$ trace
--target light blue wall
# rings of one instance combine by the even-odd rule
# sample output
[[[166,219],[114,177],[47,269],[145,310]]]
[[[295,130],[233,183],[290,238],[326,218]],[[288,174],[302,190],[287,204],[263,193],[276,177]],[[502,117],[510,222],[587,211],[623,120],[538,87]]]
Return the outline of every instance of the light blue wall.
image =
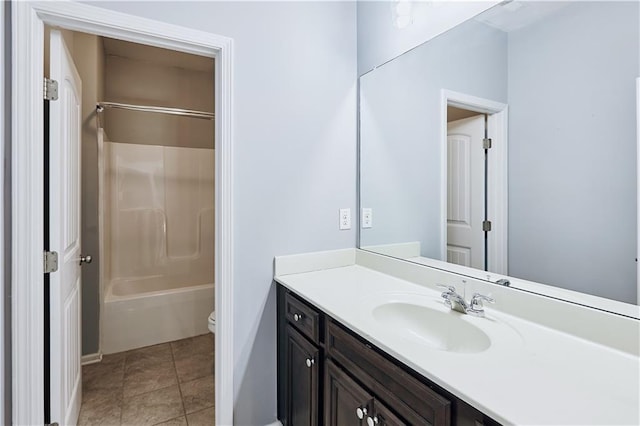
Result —
[[[482,41],[474,35],[438,50],[437,44],[451,37],[448,32],[361,77],[362,152],[361,183],[363,207],[373,207],[373,228],[362,230],[361,246],[421,240],[423,256],[438,257],[440,197],[439,148],[434,142],[438,134],[435,88],[446,75],[448,88],[509,103],[509,275],[632,303],[636,302],[636,129],[635,80],[640,74],[640,4],[636,2],[569,2],[553,16],[508,35],[508,64],[493,57],[475,48],[464,54],[475,56],[471,66],[450,67],[460,52]],[[365,69],[412,37],[392,27],[388,3],[373,5],[367,2],[358,5],[359,67]],[[487,79],[491,87],[499,77],[505,84],[502,94],[482,93],[470,82]],[[481,74],[486,64],[509,67],[486,76]],[[421,61],[417,58],[431,51],[439,60]],[[471,70],[465,75],[458,76],[458,72]],[[391,40],[381,39],[386,33]]]
[[[640,2],[580,2],[562,10],[558,15],[509,35],[509,274],[631,303],[636,301],[636,128],[635,79],[640,76]]]
[[[373,228],[361,230],[361,246],[421,241],[421,256],[440,258],[441,242],[441,119],[441,89],[447,89],[502,102],[507,101],[507,37],[505,33],[474,21],[469,21],[361,77],[360,82],[360,109],[361,135],[360,180],[361,208],[373,208]]]
[[[411,17],[413,22],[405,28],[399,28],[395,26],[393,20],[392,7],[395,2],[388,0],[377,0],[373,1],[357,1],[358,74],[361,75],[370,70],[425,42],[500,2],[496,0],[472,1],[412,1]]]
[[[235,43],[234,96],[234,249],[235,253],[234,312],[234,341],[236,393],[235,422],[240,425],[264,425],[276,419],[276,356],[275,295],[272,281],[274,256],[311,251],[355,247],[355,228],[349,231],[338,231],[338,208],[356,206],[356,3],[333,2],[92,2],[93,5],[214,33],[233,38]]]

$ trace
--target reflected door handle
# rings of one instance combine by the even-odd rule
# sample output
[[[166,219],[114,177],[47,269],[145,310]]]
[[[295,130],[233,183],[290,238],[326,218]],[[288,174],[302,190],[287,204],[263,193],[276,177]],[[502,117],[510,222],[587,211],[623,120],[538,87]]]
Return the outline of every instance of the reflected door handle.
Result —
[[[87,256],[81,255],[80,260],[80,265],[82,265],[84,263],[88,264],[92,262],[92,256],[90,255],[85,255]]]

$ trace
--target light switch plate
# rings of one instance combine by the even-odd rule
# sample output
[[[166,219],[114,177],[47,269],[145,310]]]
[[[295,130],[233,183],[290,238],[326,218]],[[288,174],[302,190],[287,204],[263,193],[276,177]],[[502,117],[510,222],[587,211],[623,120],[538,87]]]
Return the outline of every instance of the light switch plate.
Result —
[[[362,228],[372,228],[372,208],[362,208]]]
[[[342,230],[346,230],[351,229],[351,213],[350,208],[345,208],[347,209],[340,209],[339,214],[339,229]]]

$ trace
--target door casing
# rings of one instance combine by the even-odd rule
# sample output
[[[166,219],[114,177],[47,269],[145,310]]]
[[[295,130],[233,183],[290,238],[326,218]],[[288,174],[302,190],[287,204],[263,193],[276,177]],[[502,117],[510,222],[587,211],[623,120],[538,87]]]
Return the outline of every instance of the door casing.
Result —
[[[637,130],[636,137],[637,135],[637,141],[636,145],[637,149],[637,159],[636,163],[637,173],[637,195],[636,199],[637,225],[637,237],[636,258],[637,260],[640,256],[640,167],[637,166],[640,165],[640,76],[636,80],[636,112],[637,116],[636,120]],[[636,279],[637,291],[637,305],[640,305],[640,262],[636,260],[637,268],[637,275]]]
[[[43,424],[44,379],[43,286],[43,190],[43,74],[44,24],[52,26],[215,58],[216,117],[215,140],[216,157],[215,282],[215,305],[217,324],[215,360],[216,424],[233,424],[234,367],[233,356],[233,172],[233,113],[232,108],[233,40],[227,37],[107,10],[84,4],[64,2],[12,2],[12,97],[11,178],[12,220],[11,260],[12,329],[11,342],[12,364],[12,421],[16,424]]]

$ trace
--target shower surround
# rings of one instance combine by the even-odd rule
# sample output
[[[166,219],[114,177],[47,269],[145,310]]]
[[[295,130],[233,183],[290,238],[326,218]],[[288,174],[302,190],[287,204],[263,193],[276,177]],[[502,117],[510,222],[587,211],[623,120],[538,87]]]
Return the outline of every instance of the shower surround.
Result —
[[[107,354],[207,333],[207,319],[214,305],[214,149],[176,147],[108,142],[101,131],[99,135],[101,174],[102,281],[103,285],[102,352]]]

